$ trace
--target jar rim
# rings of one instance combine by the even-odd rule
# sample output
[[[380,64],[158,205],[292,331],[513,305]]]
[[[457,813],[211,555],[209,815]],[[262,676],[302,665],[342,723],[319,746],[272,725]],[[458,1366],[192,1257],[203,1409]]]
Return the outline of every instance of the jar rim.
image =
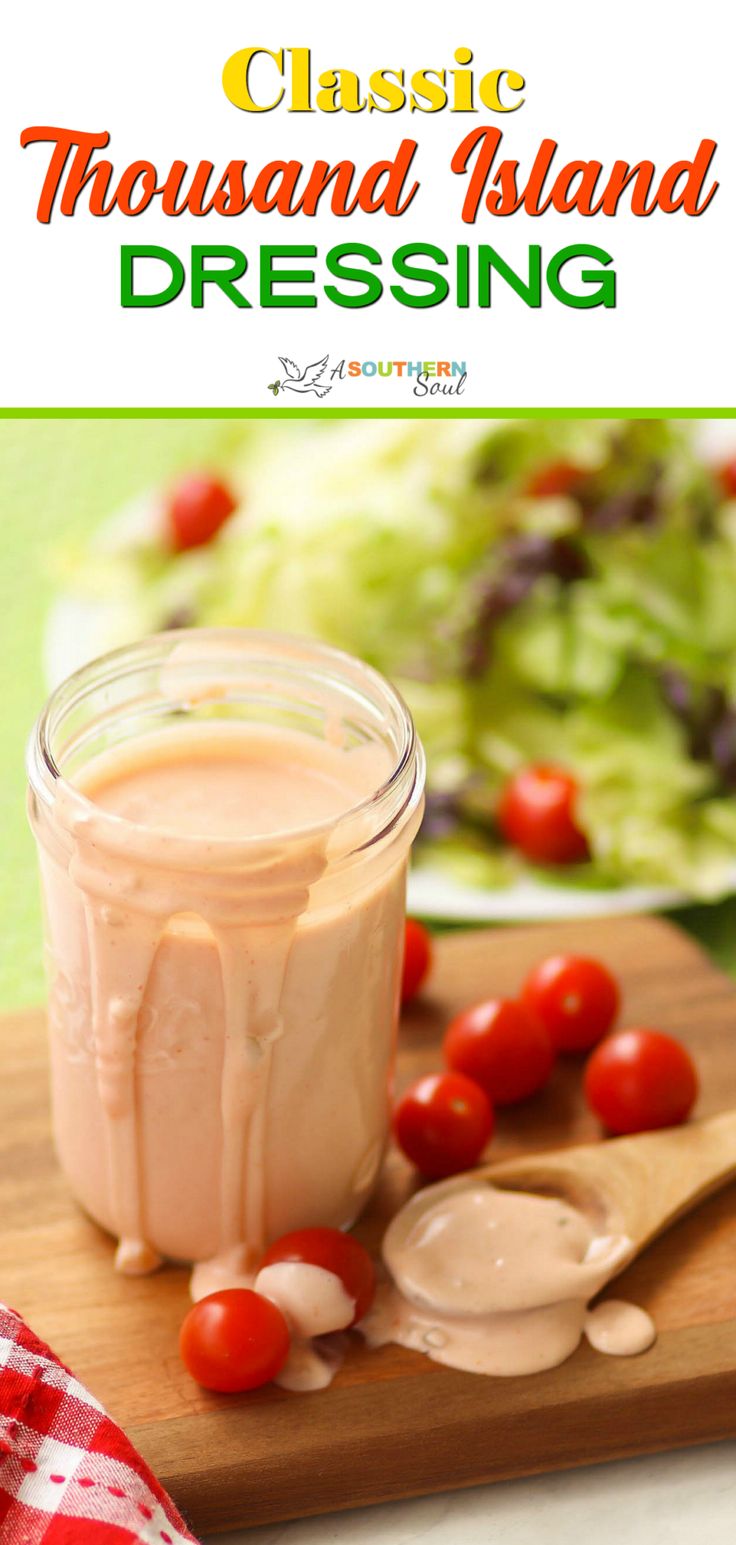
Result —
[[[345,857],[380,842],[417,807],[423,793],[425,764],[423,751],[409,710],[400,692],[378,670],[347,652],[302,634],[237,627],[215,628],[199,627],[162,631],[103,653],[71,673],[52,691],[33,728],[27,747],[26,767],[31,791],[50,808],[60,787],[81,813],[92,813],[116,848],[137,837],[144,843],[154,828],[102,808],[65,776],[55,757],[52,740],[65,716],[89,694],[158,659],[165,664],[167,650],[192,642],[211,653],[220,644],[232,660],[235,644],[244,658],[276,666],[302,655],[307,665],[319,668],[337,684],[356,676],[373,689],[397,730],[397,757],[386,779],[372,792],[337,816],[271,833],[230,838],[195,834],[176,834],[179,853],[196,858],[206,843],[210,858],[223,854],[251,856],[271,848],[276,840],[281,845],[343,830],[372,814],[378,828],[364,841],[342,850]]]

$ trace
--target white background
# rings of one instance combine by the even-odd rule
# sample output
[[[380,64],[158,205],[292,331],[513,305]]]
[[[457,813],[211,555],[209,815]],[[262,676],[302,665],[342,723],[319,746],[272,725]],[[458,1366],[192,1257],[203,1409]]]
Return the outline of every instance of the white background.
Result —
[[[665,0],[625,0],[594,6],[587,0],[517,0],[506,5],[378,0],[363,4],[285,0],[256,8],[239,0],[215,0],[208,6],[162,0],[127,0],[124,6],[101,6],[98,0],[35,0],[6,18],[2,117],[4,224],[0,278],[0,401],[4,406],[318,406],[317,398],[268,394],[282,353],[303,365],[317,358],[467,358],[469,375],[463,406],[732,406],[736,299],[730,246],[736,197],[736,126],[733,111],[734,8],[713,0],[694,6]],[[592,241],[612,252],[619,280],[616,310],[574,311],[545,294],[541,310],[532,312],[500,281],[492,310],[458,312],[452,297],[432,310],[411,311],[388,297],[364,311],[339,310],[320,294],[317,310],[238,310],[214,289],[201,311],[191,310],[187,293],[161,310],[121,310],[119,302],[119,247],[124,241],[167,245],[186,258],[193,240],[244,247],[254,265],[261,242],[312,241],[323,251],[348,237],[369,242],[387,255],[410,238],[433,241],[451,252],[459,241],[491,241],[511,264],[523,267],[529,242],[541,242],[545,259],[572,240]],[[35,210],[50,150],[45,145],[19,150],[20,130],[36,122],[111,132],[110,155],[118,172],[139,156],[153,160],[163,177],[173,159],[226,161],[245,156],[254,172],[270,158],[353,159],[360,167],[395,152],[403,135],[418,139],[417,165],[422,187],[409,212],[397,221],[383,216],[256,216],[166,219],[157,212],[93,220],[82,204],[73,220],[56,215],[49,227],[36,223]],[[542,137],[559,140],[558,159],[654,159],[658,169],[693,154],[703,136],[720,142],[714,169],[721,188],[705,215],[600,216],[480,217],[476,228],[461,225],[460,207],[466,183],[448,170],[452,152],[472,126],[493,120],[504,129],[504,150],[528,169]],[[526,103],[518,112],[495,118],[490,113],[288,114],[283,107],[258,116],[238,111],[223,94],[220,72],[228,55],[245,46],[311,46],[314,73],[340,65],[366,75],[375,68],[452,68],[455,47],[472,47],[478,72],[509,66],[527,77]],[[417,406],[405,381],[335,383],[326,407]]]

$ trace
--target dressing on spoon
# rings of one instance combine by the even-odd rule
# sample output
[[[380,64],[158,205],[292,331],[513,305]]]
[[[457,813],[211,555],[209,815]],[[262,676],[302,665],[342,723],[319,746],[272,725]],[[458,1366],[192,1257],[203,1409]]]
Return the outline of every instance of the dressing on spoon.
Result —
[[[656,1236],[705,1198],[736,1177],[736,1110],[682,1126],[567,1149],[518,1157],[459,1176],[416,1193],[395,1216],[384,1237],[383,1256],[391,1278],[360,1327],[372,1346],[393,1340],[456,1368],[496,1374],[521,1374],[555,1366],[572,1353],[584,1334],[595,1349],[615,1355],[632,1355],[645,1350],[655,1339],[655,1327],[644,1311],[611,1298],[588,1311],[588,1302]]]
[[[613,1301],[589,1313],[588,1302],[632,1255],[632,1240],[624,1233],[605,1233],[582,1211],[559,1198],[497,1188],[479,1178],[467,1175],[421,1191],[395,1216],[384,1237],[383,1256],[393,1281],[381,1287],[376,1304],[360,1328],[372,1347],[391,1341],[422,1352],[434,1360],[466,1371],[503,1376],[534,1373],[557,1365],[569,1357],[590,1328],[590,1343],[607,1352],[620,1355],[644,1350],[655,1338],[654,1326],[645,1312]]]

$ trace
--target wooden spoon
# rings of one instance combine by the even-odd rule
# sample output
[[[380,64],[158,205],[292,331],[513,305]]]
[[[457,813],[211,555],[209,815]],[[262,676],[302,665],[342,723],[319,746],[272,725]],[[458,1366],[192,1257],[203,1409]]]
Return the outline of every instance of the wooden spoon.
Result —
[[[481,1167],[472,1174],[500,1187],[560,1196],[592,1217],[608,1231],[626,1235],[631,1243],[619,1270],[670,1224],[736,1176],[736,1110],[704,1120],[678,1127],[566,1149],[528,1155]]]

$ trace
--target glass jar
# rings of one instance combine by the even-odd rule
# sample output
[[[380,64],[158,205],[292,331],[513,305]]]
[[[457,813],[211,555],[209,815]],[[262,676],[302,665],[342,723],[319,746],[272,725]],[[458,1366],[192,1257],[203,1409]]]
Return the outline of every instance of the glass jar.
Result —
[[[163,1257],[212,1264],[213,1281],[246,1277],[268,1241],[295,1227],[318,1224],[349,1226],[365,1204],[378,1174],[388,1128],[390,1082],[398,1014],[407,859],[423,810],[424,759],[408,709],[381,675],[352,657],[309,640],[243,630],[200,630],[161,634],[97,659],[58,687],[38,721],[29,748],[29,815],[38,845],[45,913],[54,1133],[61,1164],[82,1207],[119,1241],[117,1265],[128,1273],[149,1270]],[[361,797],[316,820],[275,822],[275,829],[200,831],[113,812],[94,797],[94,769],[130,766],[159,741],[199,798],[207,798],[195,745],[223,746],[234,737],[259,738],[277,751],[297,793],[322,755],[362,774]]]

